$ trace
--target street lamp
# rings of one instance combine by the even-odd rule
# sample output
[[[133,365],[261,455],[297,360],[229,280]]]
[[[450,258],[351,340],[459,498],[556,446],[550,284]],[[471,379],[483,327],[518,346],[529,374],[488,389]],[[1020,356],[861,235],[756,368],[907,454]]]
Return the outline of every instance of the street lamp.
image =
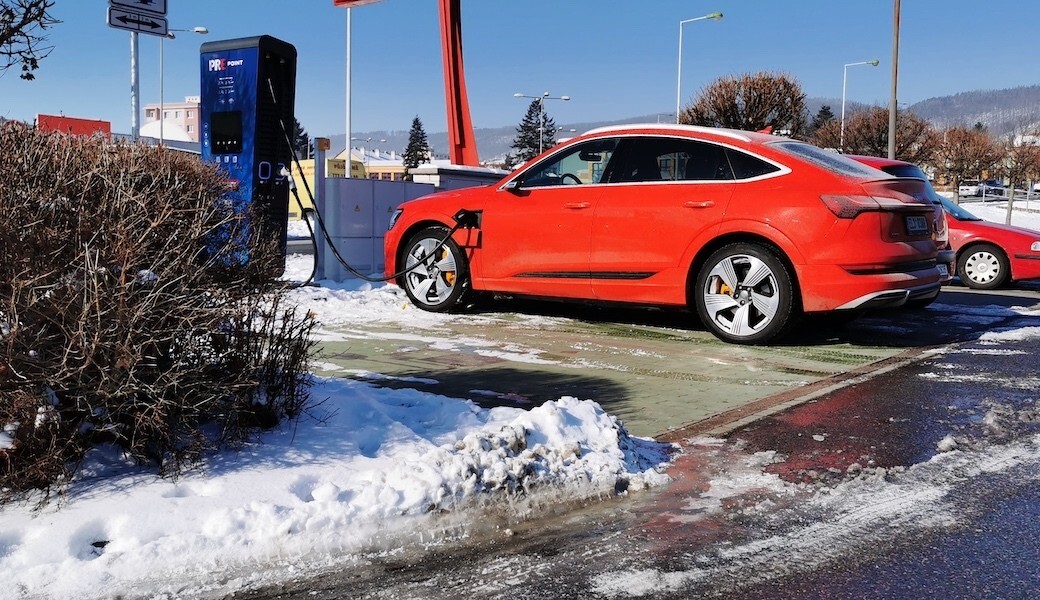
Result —
[[[677,88],[676,109],[676,123],[678,124],[680,120],[681,90],[682,58],[682,45],[683,25],[691,22],[711,19],[712,20],[720,20],[724,17],[722,12],[713,12],[703,16],[679,21],[679,39],[678,62]]]
[[[159,90],[159,145],[162,145],[164,138],[164,42],[166,38],[175,39],[176,37],[173,32],[189,32],[204,35],[209,33],[208,27],[198,26],[190,29],[168,29],[166,36],[161,36],[160,41]]]
[[[847,70],[849,66],[869,65],[875,67],[879,64],[878,58],[873,60],[850,63],[844,65],[843,72],[842,99],[840,123],[840,129],[839,152],[843,152],[844,146],[844,134],[845,118],[846,96]]]
[[[538,100],[539,104],[539,154],[543,153],[544,100],[549,99],[558,99],[564,101],[569,101],[570,97],[566,95],[555,97],[549,95],[551,94],[547,91],[540,96],[533,96],[520,93],[514,93],[514,97],[519,98],[529,98]]]

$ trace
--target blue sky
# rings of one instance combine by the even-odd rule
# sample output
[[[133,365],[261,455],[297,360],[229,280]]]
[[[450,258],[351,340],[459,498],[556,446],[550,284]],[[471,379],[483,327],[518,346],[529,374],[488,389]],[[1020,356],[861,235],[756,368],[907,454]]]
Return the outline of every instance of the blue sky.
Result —
[[[848,100],[887,105],[890,91],[893,1],[878,0],[462,0],[464,50],[473,122],[477,128],[515,125],[522,117],[529,101],[514,98],[513,93],[570,95],[571,102],[546,102],[546,110],[560,124],[673,112],[675,103],[679,20],[722,10],[725,19],[686,24],[683,45],[683,102],[721,75],[780,70],[796,77],[810,97],[840,98],[843,64],[878,58],[881,66],[849,68]],[[902,0],[899,99],[902,104],[958,92],[1040,84],[1040,4],[1034,0]],[[165,45],[165,100],[174,102],[199,92],[197,58],[201,42],[269,34],[296,45],[299,55],[296,115],[312,136],[343,133],[345,93],[345,10],[333,7],[331,0],[167,0],[170,28],[209,27],[209,36],[181,33]],[[416,114],[430,133],[446,129],[436,0],[386,0],[353,10],[353,131],[406,130]],[[31,83],[21,81],[15,68],[0,77],[0,116],[31,121],[38,112],[110,120],[116,132],[130,131],[129,33],[106,26],[106,0],[57,0],[54,13],[62,22],[49,32],[54,48]],[[158,37],[140,36],[141,104],[159,102]]]

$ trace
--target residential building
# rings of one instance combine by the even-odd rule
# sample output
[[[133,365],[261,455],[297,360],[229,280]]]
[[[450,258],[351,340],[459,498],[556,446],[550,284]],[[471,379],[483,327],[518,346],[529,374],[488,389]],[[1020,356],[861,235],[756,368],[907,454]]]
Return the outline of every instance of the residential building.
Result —
[[[200,96],[186,96],[183,102],[164,102],[162,105],[164,137],[166,127],[172,124],[171,131],[182,130],[192,142],[199,142],[200,120],[199,110],[200,104]],[[151,123],[159,123],[160,104],[156,103],[144,105],[144,123],[146,127]]]

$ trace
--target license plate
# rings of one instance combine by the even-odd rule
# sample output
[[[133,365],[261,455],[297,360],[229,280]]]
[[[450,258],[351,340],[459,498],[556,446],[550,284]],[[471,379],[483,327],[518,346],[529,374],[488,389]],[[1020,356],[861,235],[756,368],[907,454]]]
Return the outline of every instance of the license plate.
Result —
[[[945,277],[948,276],[948,269],[946,264],[941,264],[941,263],[937,265],[939,273],[941,277]]]
[[[915,215],[905,216],[906,222],[907,233],[912,236],[929,234],[930,230],[927,218],[923,216]]]

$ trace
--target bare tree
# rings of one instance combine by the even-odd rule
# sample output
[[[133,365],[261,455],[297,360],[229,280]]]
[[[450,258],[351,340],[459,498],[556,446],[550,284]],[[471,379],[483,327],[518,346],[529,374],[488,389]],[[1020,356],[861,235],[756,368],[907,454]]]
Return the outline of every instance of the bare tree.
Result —
[[[39,61],[49,55],[54,46],[46,46],[45,30],[59,22],[51,16],[50,11],[54,4],[53,0],[0,0],[0,75],[14,65],[21,64],[20,78],[27,80],[35,79],[34,72],[39,66]]]
[[[700,93],[693,104],[686,107],[680,117],[680,123],[755,131],[768,129],[774,132],[792,136],[803,134],[807,126],[805,95],[799,83],[787,74],[762,73],[722,77],[705,87]]]
[[[849,154],[855,154],[871,156],[888,156],[888,108],[873,107],[868,110],[854,114],[846,119],[843,152]],[[896,159],[918,164],[928,163],[938,139],[938,135],[928,122],[909,112],[904,111],[897,113]],[[840,148],[840,122],[832,121],[825,124],[813,134],[811,139],[816,145],[827,148]]]
[[[1007,199],[1007,209],[1005,223],[1010,225],[1015,197],[1016,183],[1033,179],[1040,173],[1040,146],[1027,140],[1036,137],[1012,134],[1008,135],[1004,143],[1001,157],[995,165],[998,172],[1008,180]]]
[[[959,203],[959,185],[966,178],[980,178],[983,171],[993,166],[1000,157],[1001,151],[986,130],[959,126],[946,128],[940,135],[940,140],[935,147],[931,164],[939,175],[952,184],[955,202]]]

